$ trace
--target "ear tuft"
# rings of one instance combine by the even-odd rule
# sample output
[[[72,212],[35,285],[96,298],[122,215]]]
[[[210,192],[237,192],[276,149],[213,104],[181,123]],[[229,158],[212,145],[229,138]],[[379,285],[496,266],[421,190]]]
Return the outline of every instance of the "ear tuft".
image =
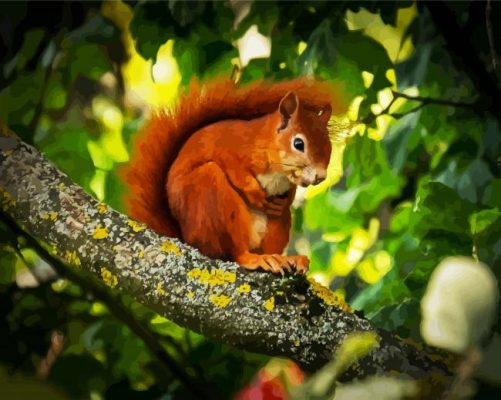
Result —
[[[299,103],[297,96],[292,90],[284,96],[280,102],[279,107],[279,111],[281,118],[281,124],[278,129],[279,131],[284,129],[290,124],[291,120],[296,116]]]

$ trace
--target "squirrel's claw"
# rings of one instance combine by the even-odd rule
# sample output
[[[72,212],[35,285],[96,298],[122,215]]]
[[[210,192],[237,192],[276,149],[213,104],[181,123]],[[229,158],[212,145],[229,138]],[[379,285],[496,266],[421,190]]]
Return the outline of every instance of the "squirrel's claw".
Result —
[[[287,198],[277,197],[279,196],[275,196],[268,199],[264,202],[264,209],[267,214],[273,216],[280,216],[283,214],[289,203]]]
[[[304,274],[307,272],[309,265],[309,259],[304,256],[285,256],[274,254],[271,255],[267,254],[262,255],[250,253],[246,253],[236,258],[236,261],[244,268],[250,270],[254,270],[258,268],[275,273],[280,273],[283,277],[286,271],[291,274],[293,268],[300,273]]]

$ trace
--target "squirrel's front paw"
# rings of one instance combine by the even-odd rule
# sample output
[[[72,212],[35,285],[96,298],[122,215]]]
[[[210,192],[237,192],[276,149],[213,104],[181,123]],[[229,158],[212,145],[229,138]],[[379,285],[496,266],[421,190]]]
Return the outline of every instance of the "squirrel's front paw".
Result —
[[[254,190],[252,191],[247,191],[245,192],[246,198],[249,204],[259,210],[265,210],[266,208],[267,200],[264,192],[260,190]]]
[[[274,254],[271,255],[267,254],[261,255],[250,253],[246,253],[238,257],[234,260],[239,263],[244,269],[254,270],[260,268],[266,271],[270,271],[274,273],[279,273],[284,276],[285,271],[292,272],[293,269],[303,274],[306,273],[309,267],[309,259],[304,256],[285,256]]]
[[[284,212],[289,206],[289,201],[287,197],[275,196],[265,200],[264,207],[266,214],[272,216],[281,216]]]

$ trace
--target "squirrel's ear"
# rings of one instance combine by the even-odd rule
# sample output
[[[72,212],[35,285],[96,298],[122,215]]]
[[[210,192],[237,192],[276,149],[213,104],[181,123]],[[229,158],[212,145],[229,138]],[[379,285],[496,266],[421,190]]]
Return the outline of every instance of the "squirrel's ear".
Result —
[[[284,96],[280,102],[279,107],[279,111],[281,118],[281,123],[278,129],[280,131],[286,128],[290,124],[291,120],[296,117],[298,106],[298,98],[294,92],[290,91]]]
[[[323,123],[327,123],[329,120],[331,116],[332,112],[332,108],[330,104],[327,105],[318,112],[318,115],[320,119]]]

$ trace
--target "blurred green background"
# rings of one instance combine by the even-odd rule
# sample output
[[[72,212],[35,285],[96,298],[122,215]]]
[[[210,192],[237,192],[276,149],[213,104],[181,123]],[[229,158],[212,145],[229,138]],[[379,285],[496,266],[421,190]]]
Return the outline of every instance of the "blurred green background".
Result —
[[[378,326],[395,332],[402,337],[420,340],[420,301],[434,267],[447,255],[465,255],[488,264],[498,279],[501,275],[501,139],[499,103],[492,102],[499,94],[501,28],[492,22],[501,19],[501,5],[493,3],[489,12],[484,2],[445,3],[453,18],[437,26],[432,5],[407,1],[291,2],[187,2],[172,0],[164,2],[111,1],[99,2],[0,2],[0,116],[22,139],[43,151],[50,160],[92,195],[123,213],[124,186],[116,172],[129,159],[132,137],[153,109],[171,105],[182,88],[195,76],[203,78],[231,76],[234,66],[240,67],[242,83],[261,78],[279,80],[310,74],[341,84],[350,111],[338,122],[345,127],[346,140],[335,144],[327,182],[302,192],[294,210],[293,234],[288,251],[311,256],[311,276],[334,290]],[[34,250],[1,224],[0,239],[0,391],[18,388],[16,379],[38,394],[46,389],[48,398],[124,398],[157,399],[186,398],[188,391],[173,374],[167,377],[156,358],[121,319],[81,284],[54,278]],[[123,295],[118,299],[193,380],[220,398],[230,398],[247,385],[277,400],[302,379],[302,373],[290,362],[247,353],[210,341],[175,325]],[[468,40],[463,47],[474,50],[476,60],[465,59],[449,41],[457,26]],[[63,335],[64,351],[52,344],[56,356],[45,373],[42,367],[57,331]],[[476,397],[499,396],[499,388],[480,380]],[[481,73],[493,80],[493,87],[481,83]],[[239,398],[250,398],[248,386]],[[37,374],[47,380],[30,380]],[[493,331],[501,332],[499,320]]]

